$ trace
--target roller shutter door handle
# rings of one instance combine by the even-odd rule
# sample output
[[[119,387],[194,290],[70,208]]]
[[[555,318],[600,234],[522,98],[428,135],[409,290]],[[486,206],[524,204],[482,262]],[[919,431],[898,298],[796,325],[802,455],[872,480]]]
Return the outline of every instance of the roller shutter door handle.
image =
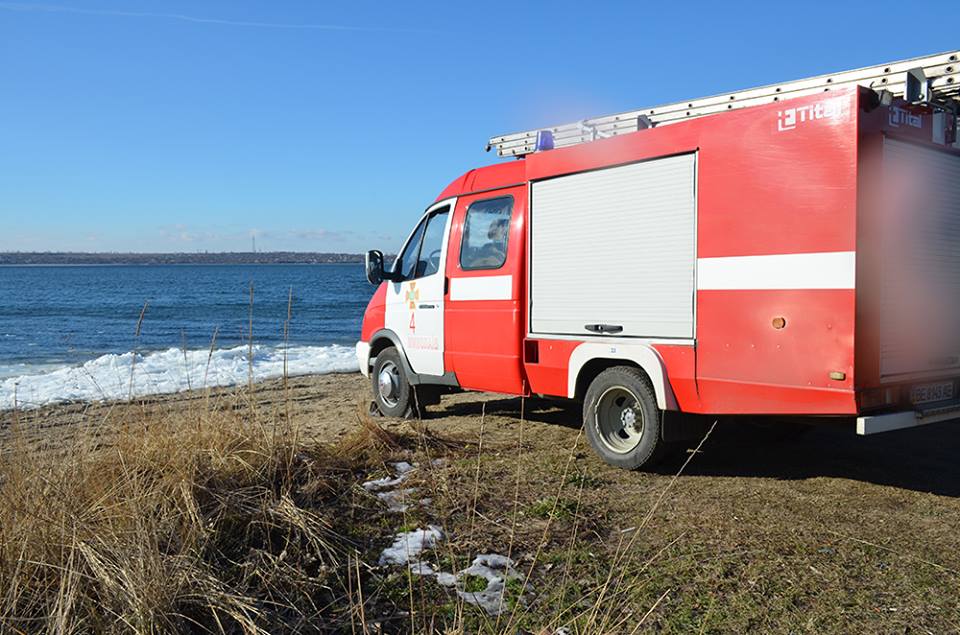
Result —
[[[623,332],[623,325],[601,324],[588,324],[583,327],[589,331],[601,334],[613,334]]]

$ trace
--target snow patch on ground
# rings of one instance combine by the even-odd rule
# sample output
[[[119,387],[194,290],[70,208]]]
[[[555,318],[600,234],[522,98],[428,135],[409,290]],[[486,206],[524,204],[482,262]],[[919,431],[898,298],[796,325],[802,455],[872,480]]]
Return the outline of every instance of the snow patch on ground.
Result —
[[[391,477],[385,477],[365,482],[361,485],[364,489],[370,492],[376,492],[395,487],[403,483],[406,479],[406,475],[401,475],[395,478]]]
[[[486,611],[490,616],[496,616],[508,609],[507,602],[504,595],[508,581],[513,580],[522,580],[523,576],[515,569],[516,562],[505,556],[497,554],[481,554],[476,557],[471,565],[455,574],[441,573],[435,574],[438,583],[444,586],[453,586],[457,594],[468,603],[478,606]],[[474,592],[465,591],[463,579],[468,576],[474,576],[486,579],[487,585],[482,591]]]
[[[361,487],[370,492],[379,492],[393,488],[403,483],[416,468],[409,463],[404,461],[392,463],[390,465],[396,473],[396,477],[389,476],[364,482]]]
[[[426,529],[420,529],[396,534],[393,543],[382,551],[379,560],[379,566],[395,565],[407,566],[412,574],[433,578],[442,586],[454,588],[455,592],[466,602],[482,608],[488,615],[497,616],[509,608],[504,595],[508,582],[512,580],[522,580],[523,576],[515,569],[516,562],[505,556],[497,554],[482,554],[477,556],[470,566],[454,574],[435,570],[428,562],[419,560],[424,551],[432,549],[443,539],[442,528],[430,524]],[[474,592],[465,590],[465,580],[469,575],[485,579],[487,583],[485,589]]]
[[[403,475],[408,473],[414,470],[415,466],[405,461],[401,461],[392,464],[393,467],[399,475]]]
[[[250,367],[248,346],[216,350],[210,355],[209,350],[184,350],[176,348],[144,354],[131,352],[104,355],[78,366],[65,366],[37,374],[24,374],[0,380],[0,410],[13,409],[15,393],[17,407],[26,409],[70,401],[95,401],[125,399],[131,396],[174,393],[190,389],[241,384],[249,380]],[[323,346],[290,346],[286,351],[288,376],[357,371],[358,365],[353,347],[339,345]],[[284,370],[284,349],[280,347],[253,346],[253,380],[260,381],[283,376]]]
[[[488,615],[495,616],[509,609],[504,594],[510,581],[524,579],[516,569],[516,562],[505,556],[497,554],[482,554],[477,556],[470,566],[455,573],[434,570],[431,564],[419,558],[423,552],[434,548],[443,537],[442,528],[430,524],[427,529],[396,533],[393,543],[382,551],[379,560],[380,566],[393,565],[407,566],[412,574],[435,579],[437,583],[445,587],[452,587],[464,601],[482,608]],[[361,486],[385,504],[389,512],[403,512],[408,510],[415,499],[417,488],[396,489],[417,469],[418,465],[405,462],[389,463],[396,476],[389,476],[364,482]],[[486,587],[478,592],[466,591],[465,579],[471,576],[486,579]],[[430,499],[422,499],[417,502],[422,505],[430,503]],[[438,466],[443,464],[442,460],[434,460],[431,465]]]
[[[387,506],[387,510],[391,512],[401,513],[407,511],[412,506],[410,501],[415,500],[414,496],[417,492],[417,488],[405,488],[407,489],[385,491],[376,493],[377,498]],[[429,502],[429,498],[418,501],[419,503]]]
[[[389,512],[401,513],[407,511],[415,503],[421,505],[427,505],[431,502],[430,498],[417,499],[415,496],[418,490],[414,488],[395,489],[400,485],[416,470],[417,466],[404,461],[389,464],[397,475],[393,477],[389,476],[364,482],[361,486],[367,491],[375,494],[378,500],[385,504]]]
[[[380,566],[389,565],[408,565],[412,567],[420,565],[419,556],[424,550],[431,549],[444,537],[441,529],[434,525],[430,525],[425,529],[418,529],[407,532],[401,532],[396,535],[393,543],[382,551],[379,561]]]

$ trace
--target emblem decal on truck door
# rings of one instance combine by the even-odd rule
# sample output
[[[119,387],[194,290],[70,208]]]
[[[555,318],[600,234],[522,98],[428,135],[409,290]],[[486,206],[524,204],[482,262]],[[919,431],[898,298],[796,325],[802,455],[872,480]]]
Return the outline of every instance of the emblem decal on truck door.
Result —
[[[405,301],[407,302],[410,309],[414,311],[416,302],[419,300],[420,294],[419,290],[416,287],[416,282],[411,282],[409,287],[406,292],[405,297]]]
[[[849,110],[849,101],[846,97],[829,99],[805,106],[801,106],[784,110],[778,112],[777,129],[781,132],[793,130],[799,126],[811,122],[826,119],[845,119]]]

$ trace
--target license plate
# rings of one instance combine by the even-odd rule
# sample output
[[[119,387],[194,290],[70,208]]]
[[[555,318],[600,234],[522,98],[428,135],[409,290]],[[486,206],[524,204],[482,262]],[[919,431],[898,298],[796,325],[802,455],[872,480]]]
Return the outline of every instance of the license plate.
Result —
[[[949,400],[954,397],[954,386],[953,382],[940,382],[928,384],[918,385],[913,387],[911,393],[911,401],[916,404]]]

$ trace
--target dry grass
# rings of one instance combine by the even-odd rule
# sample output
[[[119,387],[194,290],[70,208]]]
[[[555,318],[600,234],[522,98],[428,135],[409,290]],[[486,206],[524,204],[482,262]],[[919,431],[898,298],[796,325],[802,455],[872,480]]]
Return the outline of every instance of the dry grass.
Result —
[[[244,633],[301,632],[539,632],[572,623],[578,632],[598,632],[613,623],[624,625],[618,609],[635,599],[624,580],[602,580],[581,590],[578,533],[590,529],[581,502],[585,481],[567,478],[581,439],[566,449],[556,493],[537,500],[547,513],[530,515],[529,458],[521,441],[510,453],[510,502],[489,472],[491,458],[480,437],[475,444],[440,438],[421,422],[413,422],[406,436],[389,432],[358,410],[356,431],[333,445],[314,442],[286,421],[283,403],[270,410],[260,409],[248,389],[238,389],[233,407],[198,399],[188,406],[140,410],[128,405],[125,416],[84,428],[56,451],[23,443],[16,416],[0,465],[0,630],[12,632],[80,633],[179,632]],[[527,581],[509,586],[503,615],[493,619],[435,583],[401,568],[375,566],[379,551],[396,531],[430,524],[442,524],[448,537],[430,560],[446,570],[461,570],[479,553],[494,551],[506,541]],[[410,482],[435,501],[432,506],[390,515],[357,485],[365,478],[382,473],[387,460],[412,459],[422,467]],[[543,566],[546,553],[555,559],[558,547],[566,550],[563,567]],[[513,507],[508,521],[494,520],[501,502]],[[614,562],[625,561],[628,549],[611,552]],[[575,503],[565,496],[578,491]]]
[[[227,411],[194,407],[191,412],[154,414],[138,421],[119,423],[108,445],[101,447],[102,430],[79,435],[63,453],[31,451],[25,444],[3,453],[0,471],[0,626],[10,632],[153,632],[203,630],[214,632],[265,632],[307,624],[337,599],[338,576],[352,544],[337,530],[344,491],[349,492],[356,464],[351,453],[302,442],[293,431],[277,425],[256,425]]]
[[[794,481],[703,476],[702,461],[719,461],[708,445],[727,432],[720,426],[700,453],[681,455],[663,474],[626,473],[598,463],[575,428],[504,416],[504,409],[525,406],[461,396],[436,409],[445,416],[401,425],[368,418],[359,408],[349,414],[354,432],[331,444],[288,422],[299,397],[277,398],[285,383],[269,394],[262,386],[150,405],[125,404],[81,426],[61,445],[29,443],[16,418],[5,436],[0,466],[0,632],[421,633],[568,633],[805,632],[951,632],[960,629],[957,559],[947,550],[958,513],[956,501],[891,489],[822,479]],[[446,538],[424,558],[437,570],[460,571],[483,552],[511,555],[526,580],[508,586],[502,615],[491,618],[430,578],[414,576],[405,567],[377,566],[378,555],[395,533],[429,525],[442,526]],[[405,484],[433,502],[393,514],[358,484],[390,473],[389,462],[402,459],[420,465]]]

